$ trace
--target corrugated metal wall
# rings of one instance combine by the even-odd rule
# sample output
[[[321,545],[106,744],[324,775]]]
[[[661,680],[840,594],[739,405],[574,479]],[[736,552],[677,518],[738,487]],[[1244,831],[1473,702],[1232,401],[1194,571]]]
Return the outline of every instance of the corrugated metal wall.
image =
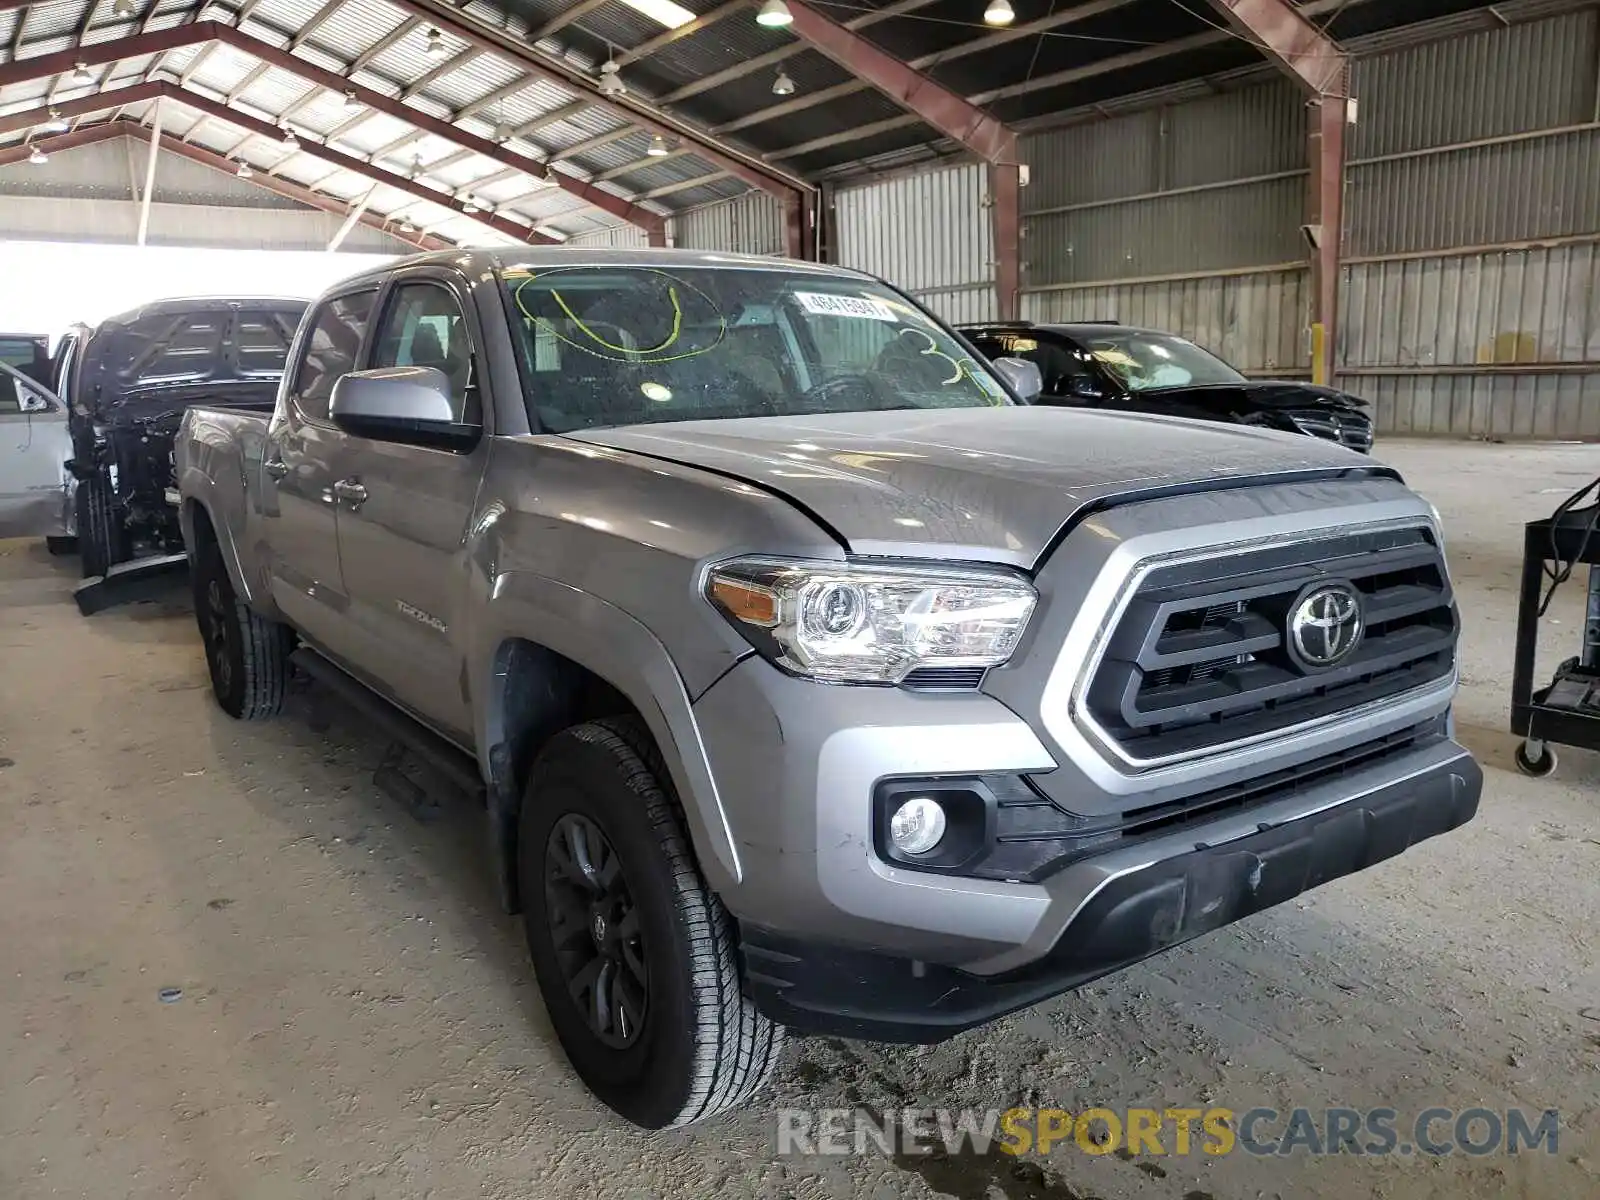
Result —
[[[1600,245],[1590,243],[1353,264],[1346,269],[1342,300],[1344,345],[1342,384],[1374,401],[1381,428],[1402,432],[1436,432],[1475,436],[1540,437],[1600,437]]]
[[[1231,93],[1025,137],[1022,158],[1030,164],[1031,182],[1023,192],[1025,289],[1055,284],[1219,270],[1292,261],[1303,256],[1298,230],[1304,205],[1306,152],[1304,103],[1287,82],[1276,81]]]
[[[1035,322],[1109,320],[1177,331],[1216,352],[1246,373],[1281,375],[1299,373],[1306,358],[1305,337],[1308,274],[1303,270],[1285,269],[1173,280],[1129,281],[1025,293],[1022,316]]]
[[[574,247],[618,249],[643,248],[648,245],[645,231],[633,225],[619,224],[571,237],[563,244]]]
[[[781,255],[785,253],[784,213],[778,199],[765,192],[752,191],[733,199],[684,212],[674,217],[670,224],[675,246],[704,250],[721,250],[761,255]]]
[[[921,299],[929,307],[951,321],[982,321],[995,316],[993,239],[984,168],[969,164],[884,181],[838,192],[835,211],[839,263],[881,276]]]
[[[1342,383],[1375,402],[1380,428],[1397,432],[1516,437],[1600,437],[1600,133],[1600,10],[1590,9],[1360,60],[1353,74],[1361,119],[1352,135],[1346,217],[1347,264],[1342,281],[1340,353]]]

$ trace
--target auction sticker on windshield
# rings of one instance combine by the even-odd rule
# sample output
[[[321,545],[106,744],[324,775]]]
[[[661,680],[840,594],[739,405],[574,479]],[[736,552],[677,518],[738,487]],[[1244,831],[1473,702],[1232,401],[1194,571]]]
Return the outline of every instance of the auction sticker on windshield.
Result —
[[[803,292],[794,292],[795,299],[809,312],[822,315],[863,318],[897,323],[897,317],[889,306],[879,301],[857,296]]]

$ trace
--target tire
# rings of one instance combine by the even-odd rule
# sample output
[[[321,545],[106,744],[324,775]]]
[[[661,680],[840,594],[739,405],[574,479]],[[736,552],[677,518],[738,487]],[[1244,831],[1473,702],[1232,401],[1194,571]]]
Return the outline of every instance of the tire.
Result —
[[[554,1029],[574,1070],[597,1097],[625,1119],[651,1129],[688,1125],[744,1104],[769,1080],[781,1051],[784,1031],[758,1011],[740,988],[734,921],[701,877],[649,735],[634,719],[616,719],[574,726],[552,737],[533,765],[519,824],[518,866],[525,926],[534,968]],[[590,1016],[601,1012],[598,996],[606,995],[610,1029]],[[593,986],[576,997],[574,981],[587,973]],[[586,853],[574,853],[574,831],[581,831]],[[571,916],[587,899],[591,919]],[[611,954],[611,969],[592,968]]]
[[[289,659],[295,644],[291,627],[260,617],[236,596],[219,547],[213,542],[200,550],[192,575],[196,616],[204,645],[214,695],[221,709],[234,719],[251,720],[277,715],[281,711],[291,671]]]
[[[122,540],[116,522],[114,502],[107,481],[98,473],[79,483],[75,495],[80,554],[83,578],[107,575],[109,568],[124,559],[120,551]]]
[[[1553,773],[1558,765],[1558,759],[1552,747],[1547,743],[1541,744],[1537,755],[1530,754],[1531,741],[1524,741],[1517,746],[1514,756],[1516,769],[1524,775],[1535,778],[1544,778]]]

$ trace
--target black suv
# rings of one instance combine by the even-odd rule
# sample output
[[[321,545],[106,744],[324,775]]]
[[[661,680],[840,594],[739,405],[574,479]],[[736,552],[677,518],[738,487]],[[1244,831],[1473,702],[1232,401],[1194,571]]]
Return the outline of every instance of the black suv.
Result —
[[[1034,362],[1042,374],[1043,390],[1036,403],[1055,406],[1094,407],[1262,426],[1328,439],[1364,453],[1369,452],[1374,438],[1367,402],[1340,390],[1297,381],[1252,380],[1195,344],[1175,334],[1106,322],[1040,325],[1018,322],[965,327],[961,331],[988,359],[1010,356]]]

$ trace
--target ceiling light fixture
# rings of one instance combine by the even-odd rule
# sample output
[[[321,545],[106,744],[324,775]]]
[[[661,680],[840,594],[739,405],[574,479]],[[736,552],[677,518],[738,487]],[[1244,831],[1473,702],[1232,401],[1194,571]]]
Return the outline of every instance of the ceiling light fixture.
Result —
[[[89,82],[92,78],[88,65],[81,61],[75,63],[72,75],[73,80],[77,82]]]
[[[626,6],[646,16],[669,29],[677,29],[695,20],[695,14],[671,0],[621,0]]]
[[[236,172],[237,177],[243,179],[250,179],[254,174],[253,170],[248,162],[241,160],[238,164]]]
[[[646,152],[649,157],[664,157],[670,154],[670,148],[665,140],[659,133],[652,137]]]
[[[354,90],[346,90],[344,94],[343,106],[346,111],[362,108],[362,103]]]
[[[293,149],[297,149],[299,145],[298,139],[292,128],[285,126],[283,133],[283,144],[286,148]]]
[[[399,231],[403,234],[411,234],[416,232],[416,228],[409,219],[403,219],[399,226]]]
[[[788,76],[781,68],[771,88],[773,94],[780,96],[790,96],[796,91],[796,85],[792,78]]]
[[[756,15],[756,22],[763,27],[772,28],[783,28],[793,23],[793,15],[784,0],[764,0]]]
[[[32,145],[28,159],[29,163],[37,165],[47,163],[48,161],[48,155],[38,145]]]
[[[493,139],[497,142],[503,143],[511,140],[514,135],[514,131],[510,125],[504,122],[500,122],[495,127],[493,134]]]
[[[429,28],[426,37],[426,53],[432,57],[444,57],[448,51],[441,31],[437,28]]]
[[[619,74],[620,68],[613,59],[609,58],[600,68],[598,88],[601,95],[609,97],[619,97],[626,94],[627,89]]]
[[[58,108],[51,106],[48,110],[48,119],[39,126],[42,131],[52,133],[59,133],[68,131],[71,127],[69,121],[63,116]]]
[[[984,19],[987,24],[995,26],[1004,26],[1009,25],[1015,20],[1015,14],[1009,0],[990,0],[984,12]]]
[[[479,212],[479,208],[473,197],[467,196],[464,201],[462,210],[465,215],[474,215]]]
[[[114,15],[121,17],[130,17],[136,14],[136,6],[133,0],[115,0],[113,7]]]

